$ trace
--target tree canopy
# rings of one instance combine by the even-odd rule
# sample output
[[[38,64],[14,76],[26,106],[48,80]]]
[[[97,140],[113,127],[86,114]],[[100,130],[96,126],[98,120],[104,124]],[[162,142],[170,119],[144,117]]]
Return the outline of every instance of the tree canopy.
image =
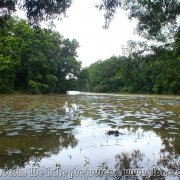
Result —
[[[83,74],[81,76],[80,74],[81,80],[80,86],[83,91],[98,92],[106,92],[141,93],[146,93],[169,94],[180,94],[180,59],[175,50],[167,51],[169,50],[163,50],[155,55],[147,55],[143,57],[137,57],[135,58],[119,56],[120,57],[112,57],[106,60],[102,61],[100,60],[94,63],[87,68],[80,72]]]
[[[117,10],[117,8],[121,8],[127,12],[129,19],[133,19],[134,18],[138,20],[137,31],[139,34],[148,39],[151,39],[165,42],[165,41],[174,39],[175,35],[179,34],[180,28],[179,16],[180,14],[180,1],[178,0],[103,0],[101,4],[97,6],[100,10],[104,10],[105,12],[104,16],[106,21],[105,23],[105,27],[107,28],[112,20]]]
[[[67,9],[69,8],[71,4],[71,0],[1,0],[0,5],[0,15],[3,16],[10,15],[10,14],[18,9],[24,10],[26,13],[27,18],[29,23],[34,25],[38,25],[38,23],[44,20],[48,20],[58,18],[56,17],[60,17],[60,15],[65,14]]]
[[[80,46],[76,40],[65,39],[57,32],[40,28],[32,28],[32,25],[39,26],[40,21],[48,20],[61,17],[71,5],[71,0],[14,0],[1,0],[0,5],[0,92],[11,92],[15,90],[24,90],[33,93],[41,93],[64,92],[68,89],[78,89],[87,91],[108,92],[135,92],[158,93],[169,93],[180,94],[180,71],[180,0],[102,0],[97,8],[104,11],[105,23],[105,28],[108,28],[118,8],[125,10],[130,19],[138,19],[137,32],[142,36],[148,40],[156,40],[156,46],[150,46],[146,43],[129,41],[128,46],[125,50],[130,54],[126,57],[122,56],[118,57],[112,57],[104,61],[100,60],[84,69],[81,69],[81,64],[77,59],[77,54],[76,49]],[[17,9],[21,9],[25,11],[27,16],[27,21],[17,19],[11,17],[12,12],[16,11]],[[141,55],[146,49],[152,53]]]
[[[165,41],[174,39],[175,35],[179,33],[180,29],[179,25],[180,25],[179,19],[180,11],[180,0],[102,0],[100,4],[96,6],[101,10],[104,10],[105,24],[105,28],[109,27],[110,23],[112,20],[118,8],[120,8],[126,11],[130,20],[134,18],[138,20],[137,30],[139,34],[148,39],[154,39],[165,42]],[[65,14],[67,9],[71,6],[72,0],[12,0],[1,0],[0,5],[0,14],[1,16],[9,14],[15,11],[19,8],[25,11],[30,24],[37,24],[42,21],[52,19],[59,17],[63,14]]]
[[[75,83],[73,80],[67,81],[66,77],[69,72],[75,76],[78,76],[81,66],[80,62],[75,59],[77,55],[76,50],[79,46],[77,41],[75,40],[64,39],[59,33],[44,29],[34,29],[29,26],[24,20],[15,19],[10,17],[5,23],[3,27],[0,31],[0,92],[11,92],[15,90],[21,90],[28,91],[32,93],[40,93],[61,92],[65,92],[72,84],[72,82],[75,87]]]

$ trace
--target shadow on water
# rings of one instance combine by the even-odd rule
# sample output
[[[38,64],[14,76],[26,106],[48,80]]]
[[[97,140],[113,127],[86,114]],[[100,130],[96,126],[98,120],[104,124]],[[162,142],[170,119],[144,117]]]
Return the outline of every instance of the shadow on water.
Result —
[[[11,169],[17,167],[25,168],[30,164],[40,164],[46,159],[46,164],[51,162],[53,158],[61,160],[61,165],[67,168],[80,167],[95,168],[100,167],[123,171],[123,169],[135,169],[148,168],[157,165],[159,169],[157,171],[168,169],[175,169],[179,168],[180,141],[180,98],[171,96],[149,96],[127,95],[119,96],[97,95],[88,96],[84,95],[78,96],[52,95],[40,95],[36,96],[22,95],[2,95],[0,98],[0,169]],[[112,134],[116,131],[116,137]]]

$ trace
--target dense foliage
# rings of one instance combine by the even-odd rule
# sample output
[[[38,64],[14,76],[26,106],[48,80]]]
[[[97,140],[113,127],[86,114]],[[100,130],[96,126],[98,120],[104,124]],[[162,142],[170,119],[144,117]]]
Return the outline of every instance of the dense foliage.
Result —
[[[1,25],[0,34],[0,92],[12,92],[15,90],[28,91],[32,93],[38,93],[63,92],[72,86],[75,88],[77,83],[72,80],[67,81],[65,77],[69,75],[67,74],[72,74],[75,78],[80,72],[81,63],[76,60],[76,50],[79,46],[77,41],[75,40],[64,39],[59,33],[44,29],[40,29],[36,30],[32,28],[23,20],[18,20],[10,17]]]
[[[51,1],[41,0],[21,0],[1,0],[0,5],[0,92],[12,92],[15,90],[28,91],[32,93],[64,92],[68,89],[77,89],[86,91],[107,92],[135,92],[158,93],[167,93],[180,94],[180,23],[179,19],[180,13],[180,0],[102,0],[98,6],[99,10],[104,10],[104,16],[106,21],[105,26],[107,28],[112,20],[118,8],[125,10],[129,18],[138,20],[137,29],[138,34],[149,40],[153,40],[154,45],[150,45],[146,42],[136,42],[130,41],[127,48],[128,56],[118,57],[112,57],[104,61],[99,61],[84,69],[81,69],[81,64],[76,59],[77,55],[76,50],[79,46],[76,40],[64,39],[59,33],[44,29],[38,28],[31,28],[28,24],[38,27],[40,22],[46,20],[51,20],[65,14],[72,2],[71,0],[55,0]],[[18,9],[24,10],[27,16],[27,21],[13,19],[10,15]]]
[[[26,14],[29,24],[33,25],[34,26],[39,26],[39,24],[41,21],[52,20],[58,17],[59,19],[62,14],[66,15],[65,14],[68,7],[69,8],[71,4],[71,0],[1,0],[0,3],[0,16],[5,16],[9,15],[18,9],[24,10],[24,11]]]
[[[137,30],[139,34],[148,39],[151,39],[165,42],[173,40],[175,35],[180,31],[179,26],[180,5],[180,1],[178,0],[102,0],[101,4],[97,7],[101,10],[105,10],[105,15],[104,15],[106,22],[104,27],[108,27],[113,18],[115,13],[118,7],[126,11],[128,15],[129,19],[137,19],[138,21]]]
[[[0,93],[6,93],[16,91],[24,91],[32,93],[41,93],[64,92],[67,90],[79,90],[84,91],[107,92],[152,93],[161,93],[180,94],[180,54],[179,35],[176,36],[172,48],[154,48],[152,55],[142,55],[130,53],[132,56],[112,57],[104,61],[98,61],[87,68],[81,69],[81,63],[76,60],[77,54],[76,50],[79,46],[78,42],[75,40],[64,39],[59,33],[44,29],[32,29],[24,20],[20,20],[10,17],[1,24],[0,35]],[[131,43],[131,50],[127,49],[129,53],[134,48],[133,43]],[[134,52],[137,52],[136,47]]]
[[[104,27],[108,27],[114,16],[118,8],[120,8],[126,11],[128,15],[129,19],[137,19],[138,21],[137,29],[139,33],[148,39],[154,39],[165,42],[168,40],[173,40],[175,35],[180,31],[179,26],[180,4],[180,0],[101,0],[101,3],[97,7],[101,10],[105,10],[104,15],[106,22]],[[38,25],[41,21],[53,19],[58,17],[60,18],[62,14],[65,14],[67,9],[71,6],[73,0],[30,0],[0,0],[0,17],[2,17],[10,14],[18,9],[24,10],[27,16],[28,22],[33,25]]]
[[[104,61],[98,61],[82,71],[83,77],[81,81],[82,82],[81,87],[83,91],[108,92],[117,92],[140,93],[177,94],[180,94],[180,57],[178,54],[180,51],[175,49],[173,50],[163,50],[153,55],[148,55],[144,57],[136,57],[132,58],[122,57],[112,57]]]

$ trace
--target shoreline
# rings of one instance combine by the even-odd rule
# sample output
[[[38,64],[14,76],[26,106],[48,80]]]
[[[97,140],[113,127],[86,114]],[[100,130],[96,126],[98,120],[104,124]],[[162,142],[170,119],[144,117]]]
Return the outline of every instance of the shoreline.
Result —
[[[89,96],[118,96],[116,97],[121,96],[137,96],[141,97],[145,96],[150,97],[152,96],[156,97],[160,96],[161,97],[179,97],[180,99],[180,95],[178,94],[160,94],[144,93],[119,93],[117,92],[113,93],[115,92],[110,93],[92,92],[81,92],[81,94],[77,95],[68,95],[69,96],[86,96],[84,95]],[[24,95],[35,96],[52,95],[66,95],[68,94],[64,93],[46,93],[38,94],[34,94],[23,92],[16,92],[12,93],[0,93],[0,96],[7,95]]]

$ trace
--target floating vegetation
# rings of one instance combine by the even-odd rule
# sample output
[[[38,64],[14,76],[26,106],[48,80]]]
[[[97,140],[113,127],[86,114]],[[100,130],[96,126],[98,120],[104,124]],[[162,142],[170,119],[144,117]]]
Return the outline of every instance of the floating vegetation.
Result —
[[[15,136],[19,135],[19,132],[10,132],[5,135],[9,136]]]
[[[17,154],[21,154],[21,151],[19,150],[14,149],[10,150],[6,150],[6,151],[8,155]]]
[[[147,155],[148,162],[142,162],[146,164],[158,158],[160,153],[171,156],[173,154],[177,156],[180,154],[180,135],[179,131],[180,127],[180,117],[178,108],[180,108],[180,99],[167,97],[142,96],[134,95],[112,96],[104,95],[80,96],[77,98],[58,95],[44,95],[40,96],[33,96],[20,98],[15,96],[13,105],[8,99],[0,103],[0,146],[1,170],[5,167],[12,168],[16,166],[22,167],[26,167],[33,161],[34,164],[45,166],[44,162],[51,164],[57,160],[66,166],[70,167],[77,162],[84,168],[84,157],[88,157],[91,163],[85,165],[93,167],[104,159],[117,165],[117,167],[121,168],[114,159],[119,152],[129,150],[129,152],[116,158],[117,162],[125,163],[125,158],[140,158],[142,154]],[[138,147],[144,153],[136,152],[130,152],[134,147]],[[70,154],[72,158],[67,158]]]

